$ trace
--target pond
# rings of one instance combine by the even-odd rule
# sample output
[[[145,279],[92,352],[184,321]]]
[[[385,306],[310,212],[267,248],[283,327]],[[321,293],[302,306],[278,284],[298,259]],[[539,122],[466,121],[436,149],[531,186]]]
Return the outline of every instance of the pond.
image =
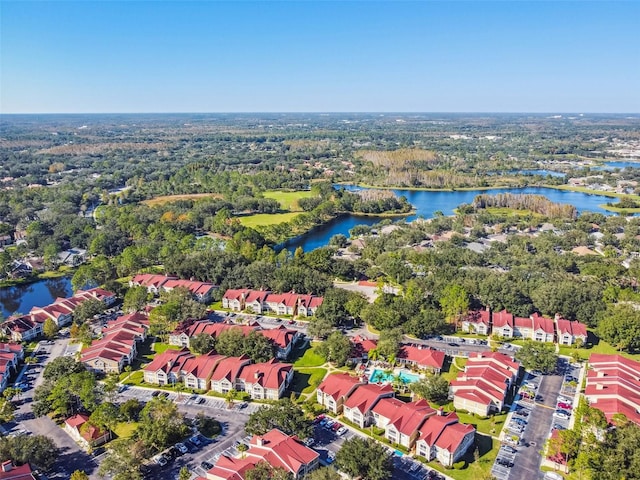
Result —
[[[17,312],[24,314],[28,313],[34,306],[45,306],[53,302],[57,297],[68,297],[72,295],[72,287],[69,277],[60,277],[60,278],[41,280],[32,283],[0,288],[0,311],[5,318]]]
[[[607,161],[604,166],[593,167],[592,170],[605,170],[610,171],[615,169],[634,168],[640,168],[640,162],[620,161]]]
[[[579,212],[591,211],[611,215],[611,213],[601,208],[600,205],[611,202],[611,198],[605,196],[541,187],[527,187],[525,188],[515,188],[480,190],[450,191],[433,191],[394,189],[393,192],[400,196],[404,195],[415,208],[415,214],[404,217],[408,222],[419,217],[430,218],[438,211],[446,215],[452,215],[455,208],[464,203],[471,203],[478,194],[494,194],[503,193],[543,195],[554,202],[574,205]],[[282,246],[292,251],[301,246],[305,252],[327,245],[331,237],[336,234],[343,234],[349,237],[349,230],[358,225],[372,225],[381,221],[385,217],[360,217],[352,215],[344,215],[327,224],[286,242]],[[342,185],[346,189],[352,191],[362,190],[362,187],[351,185]]]

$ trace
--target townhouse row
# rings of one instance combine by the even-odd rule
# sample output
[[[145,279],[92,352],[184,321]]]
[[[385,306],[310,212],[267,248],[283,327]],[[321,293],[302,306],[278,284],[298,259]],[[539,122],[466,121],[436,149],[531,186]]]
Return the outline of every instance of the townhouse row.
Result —
[[[276,400],[282,397],[293,377],[294,372],[291,364],[281,363],[274,359],[267,362],[254,364],[248,356],[228,357],[211,352],[205,355],[195,356],[186,347],[179,350],[168,350],[156,356],[153,361],[143,368],[144,381],[149,384],[158,385],[174,385],[183,381],[186,388],[216,392],[220,394],[226,394],[232,391],[244,391],[254,400]]]
[[[108,322],[102,333],[102,339],[93,341],[91,345],[81,351],[80,361],[86,365],[88,369],[106,374],[115,373],[121,373],[127,365],[131,365],[138,354],[138,344],[145,341],[149,328],[149,321],[146,315],[139,313],[132,313]]]
[[[286,360],[290,355],[297,342],[303,338],[304,334],[296,330],[288,329],[282,325],[273,329],[264,329],[256,322],[246,325],[236,325],[232,323],[222,322],[214,322],[207,320],[190,320],[192,319],[180,323],[176,329],[169,335],[169,344],[171,345],[190,348],[190,340],[197,335],[205,334],[217,337],[220,333],[231,330],[236,330],[241,332],[246,336],[252,332],[256,332],[268,338],[272,342],[276,349],[276,357],[282,360]]]
[[[503,409],[507,395],[513,392],[520,372],[520,364],[510,356],[497,352],[471,353],[464,368],[450,384],[450,393],[453,397],[454,407],[458,410],[464,410],[482,417],[486,417],[492,413],[499,412]]]
[[[152,274],[137,274],[129,282],[129,287],[137,287],[141,286],[146,288],[148,292],[156,296],[163,292],[169,292],[176,288],[185,288],[192,294],[194,299],[202,303],[209,303],[212,299],[212,294],[219,287],[211,283],[180,279],[176,277]]]
[[[297,480],[304,478],[307,474],[318,468],[320,455],[314,450],[301,443],[297,437],[288,436],[278,429],[274,429],[261,436],[253,436],[249,442],[249,449],[239,458],[224,455],[220,456],[213,467],[206,472],[206,478],[197,476],[196,480],[246,480],[248,472],[254,469],[259,462],[265,462],[273,468],[282,468]]]
[[[24,350],[22,345],[13,343],[0,343],[0,392],[4,391],[7,388],[9,379],[12,373],[16,372],[18,365],[24,358]]]
[[[346,419],[362,428],[372,425],[385,430],[385,438],[410,450],[415,449],[416,454],[430,461],[436,459],[445,466],[451,466],[463,456],[474,443],[476,429],[471,425],[460,424],[456,413],[446,415],[440,410],[433,409],[424,399],[406,403],[396,398],[394,389],[389,385],[368,384],[365,378],[355,377],[345,373],[336,373],[328,376],[317,388],[317,402],[335,414],[343,414]]]
[[[245,289],[229,289],[223,294],[222,303],[223,308],[235,311],[242,311],[247,310],[255,314],[273,313],[277,315],[285,315],[309,317],[314,315],[323,302],[323,297],[305,294],[297,294],[293,292],[279,294],[268,291]]]
[[[610,423],[616,414],[622,414],[630,421],[640,426],[640,362],[629,359],[619,355],[593,354],[589,357],[588,364],[589,368],[586,377],[585,397],[591,406],[602,411]]]
[[[13,341],[27,341],[42,335],[44,322],[48,319],[53,320],[59,328],[71,323],[73,313],[78,306],[82,303],[89,300],[98,300],[104,302],[107,307],[111,306],[116,300],[115,294],[99,288],[95,288],[84,291],[81,290],[71,297],[67,298],[58,298],[50,305],[43,307],[33,307],[28,314],[9,318],[0,325],[0,330]]]
[[[572,321],[561,318],[558,314],[554,319],[543,317],[536,313],[528,317],[516,317],[505,309],[499,312],[492,313],[489,309],[470,312],[461,322],[461,331],[466,332],[487,335],[491,334],[505,338],[521,338],[541,342],[556,342],[562,345],[572,345],[579,340],[584,344],[588,337],[586,325],[577,321]]]

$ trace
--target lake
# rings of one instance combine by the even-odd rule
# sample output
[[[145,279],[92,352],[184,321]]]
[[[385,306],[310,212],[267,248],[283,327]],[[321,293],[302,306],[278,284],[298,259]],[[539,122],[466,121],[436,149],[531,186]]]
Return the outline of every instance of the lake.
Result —
[[[404,217],[408,222],[419,217],[432,218],[435,211],[440,211],[445,215],[452,215],[456,207],[464,203],[471,203],[478,194],[489,194],[506,193],[543,195],[554,202],[574,205],[579,212],[591,211],[611,215],[599,205],[612,201],[610,197],[541,187],[528,187],[522,188],[458,191],[431,191],[394,189],[393,192],[400,196],[404,195],[416,210],[415,214]],[[305,252],[327,245],[331,237],[336,234],[343,234],[349,237],[349,230],[358,225],[372,225],[381,221],[383,217],[361,217],[349,215],[345,215],[308,233],[287,241],[283,246],[292,251],[301,246]],[[342,185],[346,189],[352,191],[363,190],[362,186]]]
[[[616,169],[631,168],[640,168],[640,162],[618,161],[607,161],[604,166],[594,167],[593,166],[592,170],[606,170],[608,171]]]
[[[28,313],[32,307],[37,306],[41,307],[52,303],[57,297],[68,297],[72,295],[72,287],[69,277],[61,277],[59,278],[42,280],[32,283],[9,287],[0,288],[0,307],[2,314],[5,318],[17,312],[24,314]]]

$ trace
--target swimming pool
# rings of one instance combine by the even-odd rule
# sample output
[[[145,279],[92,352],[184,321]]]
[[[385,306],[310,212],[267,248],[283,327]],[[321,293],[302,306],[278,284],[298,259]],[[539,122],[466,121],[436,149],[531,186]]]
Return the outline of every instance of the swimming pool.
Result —
[[[396,370],[392,373],[385,373],[385,371],[377,369],[374,369],[369,378],[369,382],[374,383],[392,383],[397,376],[399,375],[402,381],[406,384],[417,382],[420,378],[420,376],[415,374],[410,373],[403,370]]]

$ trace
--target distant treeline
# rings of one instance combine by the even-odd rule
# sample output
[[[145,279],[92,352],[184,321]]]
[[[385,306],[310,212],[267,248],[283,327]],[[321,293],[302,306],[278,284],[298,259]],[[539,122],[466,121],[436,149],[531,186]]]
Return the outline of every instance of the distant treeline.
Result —
[[[479,209],[492,207],[509,208],[519,210],[528,210],[543,215],[554,218],[577,218],[577,209],[572,205],[555,203],[541,195],[501,193],[503,194],[490,195],[482,194],[475,197],[473,204],[474,208]]]

